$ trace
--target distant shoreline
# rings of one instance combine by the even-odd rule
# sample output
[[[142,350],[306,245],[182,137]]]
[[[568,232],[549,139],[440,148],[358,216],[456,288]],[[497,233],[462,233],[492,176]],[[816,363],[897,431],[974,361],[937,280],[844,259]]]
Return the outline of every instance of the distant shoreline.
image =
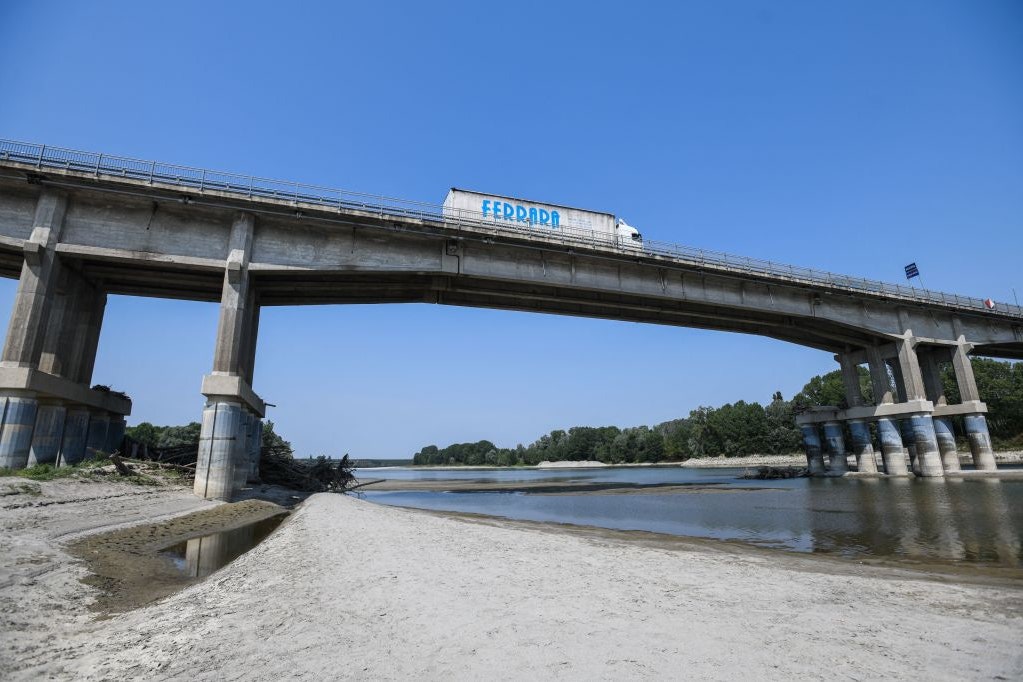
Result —
[[[400,468],[421,471],[464,471],[586,469],[658,467],[705,468],[742,468],[756,466],[806,466],[806,457],[802,452],[784,455],[752,455],[737,457],[720,456],[716,457],[692,458],[682,461],[650,463],[623,463],[611,464],[588,460],[577,461],[542,462],[537,465],[520,466],[456,465],[447,466],[439,465],[398,465],[382,467],[358,467],[363,471]],[[993,453],[998,464],[1023,464],[1023,450],[1010,450]],[[972,464],[972,458],[969,452],[960,452],[960,459],[963,464]]]

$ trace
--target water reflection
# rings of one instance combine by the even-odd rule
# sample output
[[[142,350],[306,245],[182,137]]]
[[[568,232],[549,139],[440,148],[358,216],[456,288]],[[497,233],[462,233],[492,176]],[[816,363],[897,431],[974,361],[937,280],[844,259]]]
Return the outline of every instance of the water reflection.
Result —
[[[465,511],[517,519],[559,522],[627,530],[643,530],[679,535],[740,540],[802,552],[824,552],[853,557],[901,557],[924,561],[973,562],[1019,568],[1023,562],[1023,481],[988,479],[801,479],[758,482],[734,480],[738,471],[715,471],[713,477],[729,481],[716,492],[666,494],[556,495],[426,492],[367,492],[365,498],[385,504],[454,511]],[[686,476],[677,469],[663,474],[676,483]],[[692,479],[707,483],[708,473],[691,472]],[[652,483],[656,472],[642,472],[645,483]],[[758,489],[738,491],[729,488],[753,485]]]
[[[990,479],[970,480],[892,479],[883,480],[834,481],[830,486],[808,486],[809,502],[807,511],[813,523],[814,551],[883,556],[898,555],[916,559],[994,563],[1019,568],[1021,561],[1020,519],[1012,513],[1006,499],[1006,482]],[[836,491],[836,487],[850,487],[853,492],[847,515],[840,520],[823,513],[846,497]],[[1018,498],[1018,488],[1013,491]]]
[[[182,573],[191,578],[204,578],[232,561],[260,543],[276,529],[287,515],[283,514],[234,529],[187,540],[167,548],[160,553],[168,557]]]

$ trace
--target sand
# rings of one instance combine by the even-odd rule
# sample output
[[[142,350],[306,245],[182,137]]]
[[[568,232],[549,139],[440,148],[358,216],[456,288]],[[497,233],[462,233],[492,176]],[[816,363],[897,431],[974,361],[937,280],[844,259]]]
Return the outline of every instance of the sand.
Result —
[[[8,508],[15,497],[0,498],[0,519],[4,532],[0,603],[3,612],[0,668],[7,679],[197,679],[201,680],[356,679],[733,679],[738,676],[757,679],[1019,679],[1023,671],[1023,585],[1018,581],[954,581],[947,576],[747,548],[734,544],[660,539],[653,535],[565,529],[537,524],[471,519],[380,506],[350,497],[326,494],[310,496],[269,539],[208,579],[143,608],[97,620],[88,607],[99,594],[79,581],[85,569],[65,554],[61,542],[87,524],[123,526],[125,519],[139,521],[211,506],[181,491],[121,491],[74,503]],[[89,510],[106,510],[101,520]]]

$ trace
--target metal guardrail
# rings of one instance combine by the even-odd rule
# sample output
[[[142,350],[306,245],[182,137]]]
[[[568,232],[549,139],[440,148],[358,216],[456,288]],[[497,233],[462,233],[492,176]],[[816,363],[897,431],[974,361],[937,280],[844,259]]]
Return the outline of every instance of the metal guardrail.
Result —
[[[447,209],[440,205],[331,188],[136,159],[0,139],[0,160],[32,165],[38,169],[60,169],[92,174],[97,178],[124,178],[200,191],[222,192],[245,198],[259,198],[343,210],[360,210],[398,219],[411,218],[442,223],[450,227],[527,237],[539,241],[611,248],[621,253],[665,257],[677,263],[810,285],[973,311],[992,312],[982,299],[847,276],[819,270],[651,240],[623,244],[613,235],[563,226],[555,230],[485,218],[481,213]],[[1023,318],[1023,307],[998,302],[992,310],[998,314]]]

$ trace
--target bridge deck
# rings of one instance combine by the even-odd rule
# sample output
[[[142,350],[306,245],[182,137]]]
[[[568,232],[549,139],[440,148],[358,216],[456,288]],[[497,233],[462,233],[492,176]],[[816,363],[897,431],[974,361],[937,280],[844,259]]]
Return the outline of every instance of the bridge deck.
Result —
[[[65,175],[179,190],[284,207],[292,211],[302,208],[369,215],[381,222],[405,225],[412,223],[440,229],[478,233],[569,248],[604,251],[616,258],[654,260],[721,274],[730,273],[764,281],[800,285],[894,302],[904,301],[955,311],[986,314],[1002,318],[1023,319],[1023,307],[998,302],[990,310],[982,299],[837,274],[823,271],[645,239],[642,250],[617,246],[610,235],[564,227],[555,232],[485,219],[482,215],[462,210],[453,216],[438,205],[343,190],[89,152],[0,139],[0,166],[27,172],[58,171]]]

